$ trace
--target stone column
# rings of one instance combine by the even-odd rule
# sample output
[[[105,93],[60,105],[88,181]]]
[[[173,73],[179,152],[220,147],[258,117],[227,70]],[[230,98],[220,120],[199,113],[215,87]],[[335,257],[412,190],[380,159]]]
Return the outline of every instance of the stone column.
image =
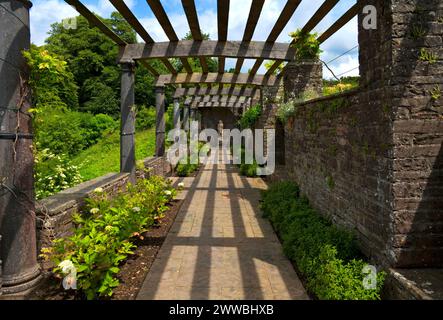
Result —
[[[154,154],[158,157],[162,157],[165,153],[165,86],[155,87],[156,99],[156,154]]]
[[[135,70],[135,63],[127,63],[121,65],[122,70],[121,81],[121,126],[120,149],[120,172],[125,173],[130,173],[130,182],[135,184],[136,176],[135,140]]]
[[[292,98],[297,98],[304,94],[308,95],[309,97],[322,96],[323,80],[322,63],[317,60],[306,60],[304,61],[291,62],[286,65],[284,72],[283,82],[284,86],[284,99],[287,101]]]
[[[184,106],[183,113],[183,131],[184,129],[187,133],[189,130],[189,122],[190,106],[185,104]]]
[[[175,98],[173,104],[174,108],[173,112],[174,116],[174,129],[179,130],[180,130],[180,103],[178,98]]]
[[[443,83],[442,78],[443,70],[442,31],[443,1],[368,0],[368,5],[374,5],[377,10],[377,25],[375,29],[369,29],[363,25],[364,14],[359,15],[359,34],[361,86],[365,88],[364,98],[373,114],[383,119],[375,124],[380,127],[379,132],[387,132],[392,138],[386,142],[385,161],[380,163],[390,172],[388,176],[378,178],[377,183],[389,183],[389,191],[379,194],[391,209],[383,214],[379,213],[380,219],[388,229],[383,238],[385,245],[383,253],[390,266],[403,268],[428,267],[443,267],[443,230],[441,222],[443,215],[442,179],[443,165],[443,127],[442,123],[443,107]]]
[[[7,0],[0,3],[0,120],[0,267],[0,294],[15,294],[22,295],[35,286],[40,278],[40,270],[37,260],[36,233],[33,169],[34,161],[32,149],[32,122],[28,111],[31,106],[31,92],[27,82],[29,75],[29,70],[21,52],[30,48],[29,15],[29,10],[32,5],[30,1]]]

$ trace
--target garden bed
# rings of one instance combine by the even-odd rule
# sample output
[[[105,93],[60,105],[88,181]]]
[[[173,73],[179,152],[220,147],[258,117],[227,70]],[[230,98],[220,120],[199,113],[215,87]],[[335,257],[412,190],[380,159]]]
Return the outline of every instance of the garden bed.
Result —
[[[140,238],[133,243],[137,246],[133,253],[120,267],[120,271],[117,278],[120,280],[120,285],[114,289],[114,293],[110,300],[134,300],[136,297],[142,285],[144,280],[150,269],[181,207],[183,200],[175,200],[168,205],[169,209],[165,214],[159,225],[142,234]],[[32,300],[79,300],[84,298],[73,291],[65,291],[61,285],[61,281],[55,278],[52,272],[45,270],[43,275],[44,279],[41,284],[28,298]]]

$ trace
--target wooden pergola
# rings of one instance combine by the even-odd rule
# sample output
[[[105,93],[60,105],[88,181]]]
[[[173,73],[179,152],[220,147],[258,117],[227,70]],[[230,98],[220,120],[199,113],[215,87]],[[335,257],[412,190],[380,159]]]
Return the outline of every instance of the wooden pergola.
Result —
[[[278,38],[300,5],[301,0],[287,0],[266,41],[254,41],[253,37],[266,0],[253,0],[251,6],[242,41],[228,41],[229,12],[231,4],[230,0],[217,0],[218,18],[218,40],[204,40],[194,0],[181,0],[193,40],[180,40],[177,35],[160,0],[146,0],[153,13],[170,41],[166,42],[155,42],[140,22],[122,0],[109,0],[143,40],[145,43],[127,43],[111,30],[79,0],[64,0],[71,5],[94,26],[98,28],[120,47],[118,62],[122,67],[121,96],[121,172],[131,172],[135,177],[135,154],[134,149],[135,115],[132,107],[134,103],[134,70],[137,63],[143,66],[156,78],[155,85],[157,118],[156,127],[156,156],[163,156],[165,152],[165,86],[176,86],[174,97],[174,127],[180,129],[180,101],[187,97],[195,97],[187,101],[193,108],[217,106],[239,108],[244,108],[245,104],[234,100],[244,97],[249,104],[256,95],[260,95],[263,87],[275,87],[281,82],[281,74],[275,75],[277,68],[286,62],[291,62],[295,60],[294,42],[288,43],[277,43]],[[328,39],[358,14],[364,2],[360,0],[318,37],[320,44]],[[310,33],[337,4],[340,0],[325,0],[302,29],[305,33]],[[149,63],[155,59],[161,60],[170,74],[161,74]],[[195,58],[199,60],[202,68],[202,73],[194,73],[187,58]],[[206,58],[218,58],[218,73],[210,73]],[[236,58],[237,62],[233,73],[226,73],[225,68],[226,58]],[[245,59],[255,59],[256,61],[249,73],[240,73]],[[260,75],[258,71],[265,60],[275,61],[271,68],[264,74]],[[168,59],[180,59],[184,72],[179,73]],[[184,110],[185,128],[189,111]],[[211,96],[211,98],[194,98],[198,96]]]

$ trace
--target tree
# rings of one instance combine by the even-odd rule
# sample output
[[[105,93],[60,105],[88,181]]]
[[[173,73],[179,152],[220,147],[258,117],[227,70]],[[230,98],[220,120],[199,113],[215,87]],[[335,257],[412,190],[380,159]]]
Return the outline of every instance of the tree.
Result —
[[[120,79],[121,71],[116,62],[119,48],[116,44],[99,30],[90,26],[87,20],[83,16],[78,16],[76,29],[65,29],[62,23],[53,23],[49,38],[46,41],[46,47],[49,51],[61,56],[67,61],[68,65],[74,76],[75,81],[80,89],[79,94],[79,110],[96,114],[102,113],[118,117],[120,108]],[[141,67],[136,71],[136,104],[151,104],[155,100],[153,84],[154,77]],[[100,18],[107,26],[128,43],[136,43],[136,33],[123,17],[117,12],[113,12],[110,19]],[[164,72],[165,67],[157,63],[150,63],[160,72]]]

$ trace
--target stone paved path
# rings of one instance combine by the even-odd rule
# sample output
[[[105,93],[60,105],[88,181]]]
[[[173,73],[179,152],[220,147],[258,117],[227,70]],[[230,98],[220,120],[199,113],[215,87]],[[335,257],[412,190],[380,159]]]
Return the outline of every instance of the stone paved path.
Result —
[[[269,222],[261,217],[259,208],[260,190],[265,189],[267,185],[260,179],[250,179],[239,176],[236,168],[230,165],[207,165],[196,178],[184,178],[186,189],[183,194],[185,201],[139,293],[137,299],[184,300],[246,299],[250,300],[275,299],[309,299],[291,264],[283,254],[281,245]]]

